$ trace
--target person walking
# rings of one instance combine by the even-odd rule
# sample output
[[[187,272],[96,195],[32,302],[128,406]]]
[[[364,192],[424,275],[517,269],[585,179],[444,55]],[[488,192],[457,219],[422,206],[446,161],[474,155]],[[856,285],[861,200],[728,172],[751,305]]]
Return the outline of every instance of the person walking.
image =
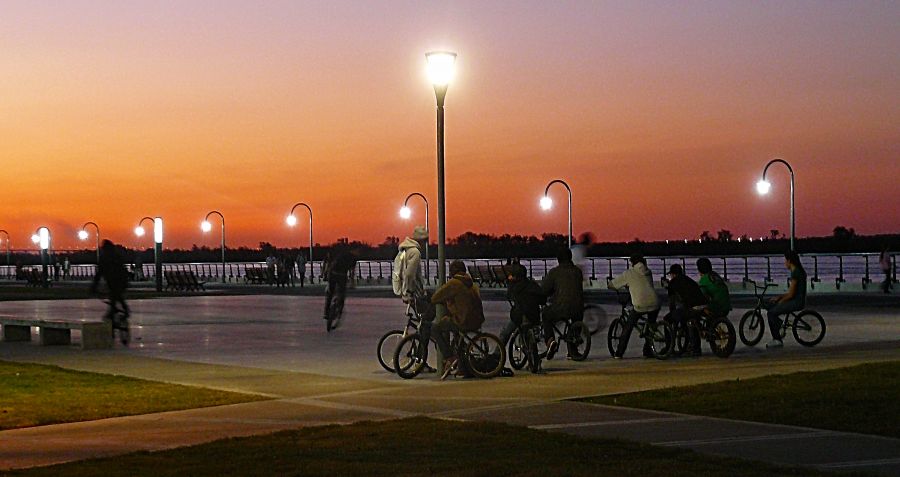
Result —
[[[885,276],[882,286],[883,293],[888,294],[893,287],[891,272],[892,272],[891,254],[887,245],[885,245],[882,250],[879,259],[880,266]]]
[[[295,270],[296,262],[290,255],[286,255],[283,257],[286,276],[287,283],[290,287],[294,287],[295,279]]]
[[[274,284],[275,274],[275,263],[276,261],[274,256],[271,252],[267,257],[265,262],[267,271],[267,280],[269,285]]]
[[[296,262],[298,274],[299,275],[300,287],[302,288],[304,287],[307,261],[305,254],[302,252],[300,252],[297,257]],[[312,274],[309,275],[312,277]]]

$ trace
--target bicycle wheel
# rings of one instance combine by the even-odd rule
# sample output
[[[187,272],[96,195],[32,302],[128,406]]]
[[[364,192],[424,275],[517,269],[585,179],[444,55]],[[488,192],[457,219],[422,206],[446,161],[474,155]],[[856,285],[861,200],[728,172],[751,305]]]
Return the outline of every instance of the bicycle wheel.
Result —
[[[711,321],[707,329],[707,337],[712,353],[721,358],[727,358],[733,353],[736,343],[736,339],[734,327],[730,321],[726,318],[716,318]]]
[[[759,343],[763,336],[765,327],[763,317],[759,309],[755,309],[747,312],[742,316],[739,326],[739,335],[743,344],[747,346],[754,346]]]
[[[596,334],[607,326],[608,318],[605,309],[599,306],[593,304],[589,304],[584,306],[583,315],[583,322],[587,327],[591,335]]]
[[[469,368],[476,377],[483,378],[490,378],[499,374],[504,366],[506,358],[506,352],[499,339],[494,335],[487,333],[481,333],[469,342],[465,353]]]
[[[826,325],[822,317],[818,312],[811,310],[804,310],[796,315],[793,322],[792,331],[797,342],[804,346],[809,347],[815,346],[824,338],[826,331]]]
[[[508,356],[511,367],[517,370],[523,369],[528,362],[528,347],[525,333],[521,333],[520,329],[516,329],[511,336],[508,346]]]
[[[382,367],[389,372],[394,373],[395,369],[393,366],[393,356],[398,344],[403,338],[403,331],[399,330],[391,330],[383,335],[378,342],[377,347],[377,353],[379,362]]]
[[[624,323],[622,318],[615,318],[610,324],[607,335],[607,339],[608,349],[612,357],[616,357],[618,348],[624,334]]]
[[[651,324],[647,324],[651,339],[651,351],[654,357],[658,359],[666,359],[672,351],[674,347],[674,338],[672,328],[668,323],[660,322]]]
[[[570,357],[575,361],[584,361],[588,356],[592,342],[592,335],[588,327],[582,322],[574,322],[569,328],[568,336],[566,338],[567,349]]]
[[[407,336],[400,341],[394,353],[392,362],[395,370],[400,377],[406,379],[411,379],[417,376],[422,370],[427,360],[428,350],[427,346],[423,346],[421,337],[418,333],[414,333]]]

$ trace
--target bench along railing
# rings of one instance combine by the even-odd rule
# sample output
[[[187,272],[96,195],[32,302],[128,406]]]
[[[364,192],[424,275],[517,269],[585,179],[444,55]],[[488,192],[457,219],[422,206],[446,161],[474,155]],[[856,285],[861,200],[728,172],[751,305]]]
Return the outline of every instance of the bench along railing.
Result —
[[[814,289],[826,284],[838,289],[849,284],[858,285],[866,289],[882,281],[883,277],[877,253],[848,253],[844,254],[805,254],[800,257],[810,279],[810,286]],[[786,283],[789,276],[781,255],[756,255],[752,256],[708,256],[717,272],[733,284],[749,280]],[[587,257],[580,264],[586,280],[593,286],[604,286],[607,279],[624,272],[629,266],[628,257]],[[464,259],[473,278],[483,286],[505,286],[506,259]],[[264,262],[229,262],[224,270],[227,283],[263,284],[270,282],[270,271]],[[353,274],[358,285],[377,284],[389,284],[393,268],[393,260],[363,260],[358,262]],[[201,281],[212,282],[221,281],[222,263],[167,263],[163,265],[163,272],[191,272]],[[647,257],[648,265],[656,280],[661,279],[672,264],[680,264],[689,275],[696,276],[696,256],[676,256],[672,257]],[[540,279],[557,264],[555,259],[533,258],[519,260],[533,278]],[[96,267],[91,264],[71,265],[68,274],[60,273],[60,280],[87,280],[93,277]],[[154,279],[154,267],[152,263],[134,269],[134,279],[139,281]],[[309,264],[304,269],[307,282],[322,283],[322,262],[314,262],[313,267],[313,280],[309,276]],[[19,279],[23,280],[40,270],[40,266],[28,266],[19,271]],[[0,277],[15,277],[14,267],[0,266]],[[429,268],[433,273],[427,280],[433,285],[436,281],[437,260],[432,260]],[[897,255],[892,256],[892,281],[897,282]],[[272,280],[277,281],[277,268]],[[295,277],[300,272],[295,269]]]

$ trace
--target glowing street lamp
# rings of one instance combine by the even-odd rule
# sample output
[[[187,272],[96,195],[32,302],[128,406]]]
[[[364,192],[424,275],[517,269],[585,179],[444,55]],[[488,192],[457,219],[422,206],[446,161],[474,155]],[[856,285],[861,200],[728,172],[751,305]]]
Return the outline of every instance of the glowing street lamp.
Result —
[[[792,168],[788,162],[780,158],[776,158],[768,162],[764,168],[761,180],[757,182],[756,186],[757,192],[761,195],[765,195],[769,193],[771,189],[771,184],[766,179],[767,172],[770,166],[775,163],[780,163],[787,167],[790,174],[790,217],[791,221],[790,232],[790,250],[795,251],[795,189],[794,185],[795,181],[794,172]]]
[[[568,244],[571,249],[573,242],[573,232],[572,209],[572,191],[569,185],[563,180],[558,179],[552,181],[546,186],[544,195],[540,200],[540,206],[542,210],[547,211],[552,210],[553,202],[549,195],[549,190],[552,185],[558,183],[564,186],[568,193]]]
[[[297,219],[294,214],[296,207],[303,206],[308,210],[309,220],[309,254],[310,282],[312,284],[314,279],[313,256],[313,249],[314,245],[313,238],[313,213],[309,205],[302,202],[298,202],[292,206],[289,214],[286,218],[286,222],[288,226],[293,227],[297,225]],[[302,269],[300,273],[303,273]]]
[[[97,262],[99,266],[100,260],[100,231],[99,227],[96,223],[89,221],[84,224],[78,234],[79,239],[83,241],[89,237],[89,233],[85,229],[88,225],[92,225],[96,231],[96,248]]]
[[[32,241],[40,247],[41,251],[42,273],[42,286],[45,288],[49,287],[49,273],[48,269],[49,261],[48,249],[50,248],[51,236],[50,230],[46,227],[43,226],[38,228],[32,237]]]
[[[219,216],[221,220],[221,240],[222,262],[222,283],[226,283],[226,276],[225,272],[226,268],[225,247],[225,220],[223,214],[215,210],[213,210],[207,214],[204,220],[201,224],[201,230],[206,233],[210,232],[212,228],[212,224],[208,220],[211,215],[215,214]]]
[[[446,239],[445,192],[444,143],[444,103],[448,87],[455,74],[456,53],[444,51],[434,51],[426,53],[427,73],[435,91],[437,106],[437,152],[438,236],[438,283],[442,286],[446,281],[445,245]]]
[[[425,244],[425,265],[426,283],[430,283],[429,249],[430,236],[429,219],[429,206],[427,198],[422,193],[415,192],[408,195],[404,201],[404,205],[400,210],[400,216],[405,220],[411,219],[412,212],[408,205],[408,201],[415,196],[419,197],[425,202],[425,229],[426,233]]]
[[[155,281],[157,292],[163,291],[162,250],[163,252],[163,221],[161,217],[157,217],[153,218],[146,216],[140,220],[139,224],[135,229],[135,233],[138,237],[142,237],[146,234],[142,225],[145,220],[149,220],[153,222],[154,238],[155,245],[154,250],[155,274]]]

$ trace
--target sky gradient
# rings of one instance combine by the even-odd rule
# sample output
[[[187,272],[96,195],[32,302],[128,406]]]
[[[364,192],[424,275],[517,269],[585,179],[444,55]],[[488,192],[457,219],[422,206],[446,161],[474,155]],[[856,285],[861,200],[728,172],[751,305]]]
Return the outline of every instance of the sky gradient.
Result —
[[[143,215],[162,215],[166,221],[166,246],[218,245],[218,233],[202,235],[198,223],[213,208],[226,215],[230,245],[306,245],[305,215],[293,230],[283,220],[293,203],[304,200],[314,208],[317,243],[345,237],[379,243],[388,235],[403,236],[423,217],[420,202],[413,205],[414,221],[404,222],[396,213],[407,193],[421,191],[432,201],[432,229],[436,226],[435,101],[424,71],[424,51],[446,49],[458,52],[458,72],[446,98],[447,237],[467,231],[533,234],[566,231],[563,189],[553,189],[557,207],[548,214],[537,207],[547,181],[562,177],[574,188],[574,232],[592,231],[601,240],[695,238],[704,229],[764,235],[772,228],[788,231],[788,173],[782,168],[771,169],[772,194],[759,198],[754,186],[769,158],[785,157],[795,168],[798,236],[829,234],[836,224],[867,234],[900,232],[897,189],[900,159],[900,2],[771,2],[505,2],[285,2],[191,1],[57,2],[0,0],[0,153],[5,179],[0,198],[0,227],[12,233],[13,248],[31,248],[28,238],[40,224],[51,227],[56,249],[80,247],[74,232],[88,219],[99,223],[104,236],[129,246],[141,244],[131,232]]]

